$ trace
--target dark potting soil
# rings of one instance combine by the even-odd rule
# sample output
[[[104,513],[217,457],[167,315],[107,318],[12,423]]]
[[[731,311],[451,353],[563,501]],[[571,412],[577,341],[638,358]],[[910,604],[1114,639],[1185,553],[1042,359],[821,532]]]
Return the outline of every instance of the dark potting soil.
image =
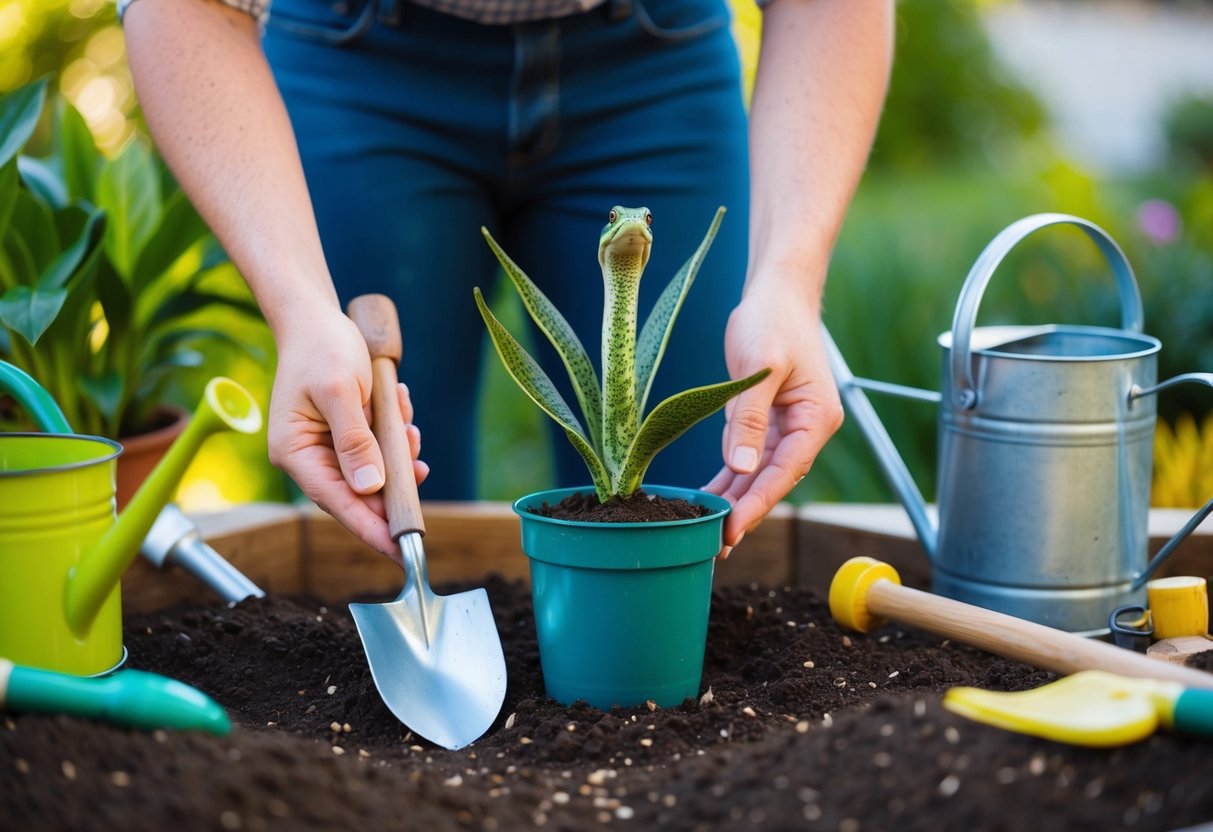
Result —
[[[868,635],[845,634],[832,622],[820,594],[808,589],[725,587],[715,591],[701,696],[674,708],[561,706],[544,696],[528,590],[523,584],[492,579],[486,583],[505,650],[510,682],[501,715],[485,737],[463,751],[446,751],[410,734],[385,708],[374,689],[354,625],[345,608],[305,599],[274,597],[237,606],[193,605],[157,614],[128,617],[125,638],[132,666],[162,672],[202,688],[227,707],[236,727],[228,737],[172,732],[146,733],[63,717],[10,715],[0,729],[0,828],[7,830],[178,830],[619,829],[1042,830],[1174,829],[1213,819],[1213,742],[1161,733],[1129,747],[1107,750],[1076,748],[969,722],[941,708],[941,692],[958,684],[1012,690],[1044,684],[1050,675],[934,636],[892,625]]]
[[[615,496],[602,504],[593,493],[578,493],[567,496],[554,505],[546,502],[531,509],[531,513],[556,519],[589,522],[616,523],[632,523],[679,520],[702,517],[712,513],[707,507],[677,498],[671,499],[639,490],[627,497]]]

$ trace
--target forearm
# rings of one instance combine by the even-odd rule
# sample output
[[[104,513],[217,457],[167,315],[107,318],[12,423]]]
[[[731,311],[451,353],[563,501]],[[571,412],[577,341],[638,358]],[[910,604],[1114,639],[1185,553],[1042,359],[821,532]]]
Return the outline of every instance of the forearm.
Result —
[[[813,304],[818,304],[830,254],[848,206],[865,165],[887,87],[892,54],[893,0],[774,0],[764,14],[762,49],[751,110],[751,193],[750,258],[746,290],[807,291]]]
[[[141,0],[130,5],[124,19],[128,57],[138,96],[156,144],[179,181],[249,284],[276,335],[304,321],[319,306],[339,306],[324,259],[300,161],[287,113],[262,51],[255,22],[249,16],[203,0]]]

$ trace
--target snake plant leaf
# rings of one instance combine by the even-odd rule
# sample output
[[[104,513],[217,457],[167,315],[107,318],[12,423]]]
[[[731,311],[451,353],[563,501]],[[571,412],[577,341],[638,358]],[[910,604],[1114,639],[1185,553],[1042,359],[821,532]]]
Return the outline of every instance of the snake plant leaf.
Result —
[[[658,298],[638,336],[636,350],[636,390],[637,412],[643,414],[656,372],[668,343],[673,325],[698,271],[710,248],[720,225],[726,209],[720,206],[698,248],[677,272]]]
[[[629,449],[614,489],[615,493],[626,497],[638,488],[652,460],[659,451],[695,424],[720,409],[732,397],[758,383],[769,375],[771,369],[766,368],[746,378],[691,389],[670,397],[662,402],[646,417]]]
[[[86,397],[104,418],[107,423],[112,423],[118,413],[121,402],[126,398],[126,386],[122,373],[116,370],[110,370],[96,376],[85,376],[80,378],[79,384]]]
[[[488,329],[493,344],[506,370],[526,395],[564,430],[570,441],[586,463],[599,498],[603,502],[610,497],[610,479],[603,463],[586,436],[577,418],[545,372],[496,318],[489,309],[478,287],[474,291],[475,301]]]
[[[33,288],[26,286],[16,286],[5,292],[0,298],[0,323],[17,333],[30,345],[34,346],[57,317],[67,298],[67,291],[62,288],[49,289]]]
[[[18,154],[34,131],[44,104],[48,79],[44,77],[20,88],[0,98],[0,165],[5,165]]]
[[[150,150],[141,141],[132,141],[118,157],[105,163],[100,172],[96,185],[96,201],[99,207],[104,208],[110,217],[105,240],[106,251],[117,272],[125,279],[131,279],[139,255],[159,224],[163,209],[162,204],[159,173]]]
[[[482,227],[481,232],[507,275],[511,280],[531,317],[556,349],[567,370],[587,427],[590,441],[594,448],[602,448],[601,416],[602,412],[600,387],[597,375],[586,350],[565,318],[542,292],[499,246],[486,228]]]

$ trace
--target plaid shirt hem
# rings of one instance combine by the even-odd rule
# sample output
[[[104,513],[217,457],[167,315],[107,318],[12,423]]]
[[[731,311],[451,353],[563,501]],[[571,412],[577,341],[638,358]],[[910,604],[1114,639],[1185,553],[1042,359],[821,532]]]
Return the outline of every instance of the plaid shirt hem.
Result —
[[[260,25],[264,26],[269,16],[271,0],[218,0],[225,5],[248,14],[254,18]],[[129,7],[136,0],[116,0],[117,13],[120,22]]]

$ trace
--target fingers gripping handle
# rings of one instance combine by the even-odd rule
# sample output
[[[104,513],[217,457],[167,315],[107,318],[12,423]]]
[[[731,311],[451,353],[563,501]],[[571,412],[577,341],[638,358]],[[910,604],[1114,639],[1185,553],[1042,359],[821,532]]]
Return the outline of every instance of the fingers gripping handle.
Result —
[[[383,493],[390,532],[393,541],[411,532],[425,533],[410,449],[400,408],[397,387],[397,366],[402,354],[402,340],[396,308],[388,297],[377,293],[354,298],[349,304],[348,315],[358,327],[366,342],[372,361],[372,429],[382,453],[386,469]]]

